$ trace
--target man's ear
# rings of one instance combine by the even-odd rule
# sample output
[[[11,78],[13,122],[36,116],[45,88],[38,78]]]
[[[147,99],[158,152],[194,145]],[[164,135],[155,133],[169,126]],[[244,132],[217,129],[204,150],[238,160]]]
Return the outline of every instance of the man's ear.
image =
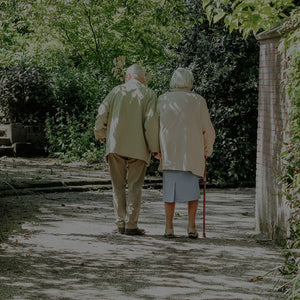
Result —
[[[125,81],[126,82],[132,79],[132,78],[131,74],[126,74]]]

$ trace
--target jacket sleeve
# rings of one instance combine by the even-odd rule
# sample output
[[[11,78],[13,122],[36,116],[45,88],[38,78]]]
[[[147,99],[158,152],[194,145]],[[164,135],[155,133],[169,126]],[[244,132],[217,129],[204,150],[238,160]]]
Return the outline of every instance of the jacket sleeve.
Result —
[[[155,93],[153,92],[150,99],[146,105],[146,109],[144,125],[145,136],[148,146],[150,152],[160,152],[159,139],[159,118],[157,110],[157,97]]]
[[[94,134],[96,139],[98,140],[106,138],[107,127],[109,112],[109,105],[111,96],[111,92],[104,100],[100,106],[99,105],[98,113],[96,117],[96,120],[94,130]]]
[[[204,99],[201,111],[201,116],[203,133],[204,145],[204,155],[208,157],[209,156],[211,155],[213,151],[213,147],[215,139],[215,131],[211,121],[206,101]]]

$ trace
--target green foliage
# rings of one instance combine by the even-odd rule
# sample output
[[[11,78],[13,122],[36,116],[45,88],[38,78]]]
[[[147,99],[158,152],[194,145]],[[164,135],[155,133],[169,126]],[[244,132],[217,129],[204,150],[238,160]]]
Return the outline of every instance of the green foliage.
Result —
[[[177,52],[179,64],[192,70],[195,78],[194,90],[207,100],[213,124],[216,130],[216,140],[213,154],[208,160],[208,172],[209,180],[218,184],[237,184],[245,182],[254,182],[255,178],[257,111],[257,100],[259,49],[258,42],[253,38],[246,41],[237,33],[229,35],[222,22],[211,26],[204,20],[205,14],[201,4],[197,1],[189,1],[190,5],[189,17],[194,20],[200,17],[204,21],[195,23],[192,27],[185,30],[184,37]]]
[[[300,294],[300,289],[299,266],[300,258],[299,251],[293,251],[300,248],[300,30],[299,26],[300,22],[300,11],[298,10],[291,14],[290,19],[284,23],[283,28],[288,32],[282,40],[280,47],[281,51],[285,51],[286,62],[289,66],[285,73],[286,77],[284,82],[288,98],[291,102],[291,106],[289,122],[289,139],[286,144],[287,150],[280,156],[284,165],[282,175],[280,179],[283,184],[284,194],[289,203],[291,211],[290,224],[291,237],[288,242],[288,247],[290,250],[290,257],[297,269],[291,282],[287,298],[296,299]]]
[[[104,149],[99,143],[95,141],[93,130],[98,106],[101,101],[107,93],[110,85],[105,79],[101,81],[91,74],[68,69],[60,68],[53,77],[53,88],[55,97],[53,105],[55,110],[53,114],[49,114],[46,123],[46,137],[48,141],[47,152],[51,155],[58,156],[65,159],[72,160],[84,159],[88,161],[103,160]]]
[[[1,110],[5,117],[1,120],[5,122],[20,122],[24,124],[39,122],[44,122],[47,113],[51,107],[51,100],[52,94],[49,85],[49,79],[43,70],[37,67],[21,65],[0,70],[0,104]]]
[[[31,47],[31,43],[27,39],[33,35],[31,20],[32,5],[35,1],[27,0],[29,1],[23,1],[12,0],[8,1],[0,1],[0,67],[9,67],[12,65],[17,65],[21,62],[29,62],[28,55],[24,60],[25,53],[27,49]],[[41,43],[41,37],[40,40]]]
[[[294,7],[293,0],[266,0],[262,1],[258,0],[236,0],[232,1],[226,0],[219,0],[215,1],[207,0],[203,0],[203,8],[206,10],[208,21],[215,23],[224,18],[224,23],[228,28],[230,33],[234,30],[238,30],[244,37],[248,37],[251,34],[255,34],[261,30],[271,30],[276,24],[281,23],[282,18],[287,18],[286,11],[292,7]]]
[[[48,151],[50,155],[58,157],[66,161],[84,160],[89,162],[102,161],[105,153],[105,147],[96,141],[93,134],[94,118],[86,119],[85,123],[81,123],[74,114],[71,116],[62,111],[58,111],[54,116],[50,117],[46,120],[46,136],[48,140],[48,146],[46,150]]]
[[[97,0],[51,1],[44,0],[40,1],[18,1],[14,0],[1,2],[3,10],[1,14],[3,22],[4,33],[2,39],[8,37],[9,41],[5,42],[4,47],[5,51],[0,54],[2,63],[11,61],[7,54],[25,53],[33,60],[41,60],[45,57],[56,56],[58,52],[65,54],[73,65],[95,69],[100,73],[108,75],[111,71],[113,59],[121,54],[131,59],[129,63],[144,60],[155,62],[164,60],[167,55],[167,45],[177,43],[181,37],[176,28],[184,26],[182,18],[185,9],[182,1],[132,0],[122,1]],[[26,34],[20,33],[15,26],[15,19],[26,20]]]

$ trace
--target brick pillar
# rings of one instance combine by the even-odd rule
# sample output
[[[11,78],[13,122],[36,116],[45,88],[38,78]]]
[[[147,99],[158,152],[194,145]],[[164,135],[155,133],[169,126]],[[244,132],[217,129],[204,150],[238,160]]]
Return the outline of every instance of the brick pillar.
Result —
[[[281,187],[278,183],[278,176],[280,176],[282,167],[279,156],[284,150],[284,142],[287,138],[286,133],[288,122],[288,114],[289,104],[285,97],[284,89],[281,84],[284,74],[283,56],[277,50],[280,40],[280,35],[276,28],[273,31],[260,33],[257,38],[260,42],[259,90],[258,117],[257,146],[256,193],[256,230],[269,238],[279,240],[284,239],[288,234],[288,225],[289,211],[285,200],[281,195]]]

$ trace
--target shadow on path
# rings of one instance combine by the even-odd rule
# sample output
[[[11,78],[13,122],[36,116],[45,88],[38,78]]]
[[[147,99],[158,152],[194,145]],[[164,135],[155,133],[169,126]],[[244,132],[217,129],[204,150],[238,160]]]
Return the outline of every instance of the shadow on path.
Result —
[[[138,237],[113,234],[114,224],[111,191],[72,193],[58,193],[22,196],[21,201],[31,203],[39,203],[40,207],[36,217],[22,225],[22,230],[15,231],[6,244],[1,244],[0,255],[0,299],[80,299],[84,300],[105,299],[282,299],[274,287],[280,278],[279,272],[275,270],[258,282],[252,279],[280,266],[285,259],[271,242],[258,242],[252,237],[254,233],[254,190],[243,190],[209,190],[207,197],[207,224],[206,231],[208,238],[204,239],[191,240],[186,237],[187,213],[185,204],[177,205],[174,223],[176,238],[168,240],[162,236],[164,229],[164,214],[161,193],[157,190],[143,190],[143,203],[140,218],[140,227],[146,229],[147,235]],[[201,201],[198,216],[198,229],[201,233]],[[7,197],[0,200],[9,202],[12,198]]]

